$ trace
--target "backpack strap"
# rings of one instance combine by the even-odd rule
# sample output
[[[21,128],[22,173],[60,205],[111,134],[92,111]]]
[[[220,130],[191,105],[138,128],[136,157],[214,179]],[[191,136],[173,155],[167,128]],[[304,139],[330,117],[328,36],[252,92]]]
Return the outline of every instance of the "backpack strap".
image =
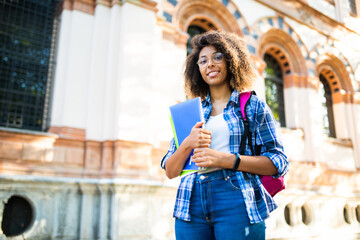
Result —
[[[250,99],[252,95],[256,95],[255,91],[252,91],[248,92],[244,92],[240,93],[239,101],[240,103],[240,108],[243,119],[244,127],[244,134],[242,135],[240,147],[240,154],[243,155],[245,154],[246,142],[247,139],[248,141],[248,143],[253,155],[255,155],[254,152],[252,144],[252,133],[251,133],[249,124],[249,120],[247,116],[246,109],[247,105],[250,103]]]
[[[250,91],[252,92],[244,92],[240,93],[239,101],[240,103],[240,108],[243,120],[244,126],[244,133],[242,136],[240,146],[240,154],[243,155],[245,154],[246,142],[246,140],[248,140],[249,146],[252,152],[252,156],[254,153],[252,146],[252,134],[250,130],[249,121],[246,111],[246,108],[250,101],[252,95],[256,95],[255,91]],[[250,180],[248,173],[244,173],[244,176],[245,180]]]
[[[240,147],[240,154],[243,155],[245,154],[246,140],[247,140],[252,153],[252,155],[259,155],[261,151],[261,146],[255,145],[255,149],[253,149],[252,142],[252,132],[250,131],[249,122],[246,111],[246,106],[250,103],[250,99],[252,95],[256,95],[255,90],[250,92],[246,92],[240,93],[240,97],[239,97],[241,112],[244,124],[244,134],[242,135]],[[275,179],[270,176],[260,176],[262,184],[266,190],[273,198],[277,193],[285,188],[284,177],[282,177]],[[252,174],[245,172],[243,174],[246,181],[250,180],[249,175]]]

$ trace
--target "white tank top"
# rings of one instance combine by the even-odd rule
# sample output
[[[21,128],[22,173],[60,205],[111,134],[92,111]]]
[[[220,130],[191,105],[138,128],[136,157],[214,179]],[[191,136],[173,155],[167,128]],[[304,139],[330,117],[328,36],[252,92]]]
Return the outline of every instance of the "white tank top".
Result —
[[[205,124],[205,128],[211,131],[212,141],[210,145],[210,148],[221,152],[230,153],[229,141],[230,137],[230,133],[229,128],[224,118],[223,113],[215,116],[210,116],[209,121]]]
[[[212,137],[211,141],[210,148],[221,152],[230,153],[229,141],[230,137],[230,132],[227,124],[224,118],[223,113],[215,116],[211,116],[205,125],[205,128],[211,131],[211,135]],[[209,168],[205,170],[200,170],[199,173],[203,173],[215,171],[221,169],[219,168]]]

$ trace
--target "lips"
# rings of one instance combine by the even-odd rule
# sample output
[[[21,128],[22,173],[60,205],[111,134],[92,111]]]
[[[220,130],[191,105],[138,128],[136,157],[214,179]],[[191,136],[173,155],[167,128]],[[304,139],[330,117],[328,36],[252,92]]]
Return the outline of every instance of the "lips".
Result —
[[[207,76],[211,77],[215,77],[220,71],[209,71],[211,72],[207,73]]]

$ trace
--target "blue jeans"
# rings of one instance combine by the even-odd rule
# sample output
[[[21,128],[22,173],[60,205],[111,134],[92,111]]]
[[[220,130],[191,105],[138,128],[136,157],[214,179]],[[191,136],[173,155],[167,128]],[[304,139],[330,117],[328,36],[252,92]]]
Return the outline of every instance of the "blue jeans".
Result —
[[[175,219],[175,232],[177,240],[209,240],[213,239],[224,240],[265,240],[265,223],[261,222],[256,224],[250,224],[241,190],[235,172],[230,170],[218,170],[218,171],[202,174],[197,174],[190,202],[190,209],[191,221],[187,222],[179,219]]]

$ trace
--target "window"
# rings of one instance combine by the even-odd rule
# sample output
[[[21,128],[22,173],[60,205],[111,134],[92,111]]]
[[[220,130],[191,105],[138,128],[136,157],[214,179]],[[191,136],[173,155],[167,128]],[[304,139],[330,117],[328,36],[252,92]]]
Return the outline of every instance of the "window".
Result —
[[[187,55],[189,55],[191,53],[192,49],[191,41],[194,36],[202,33],[206,32],[206,30],[198,26],[192,25],[190,25],[187,32],[190,36],[187,42]]]
[[[264,59],[267,65],[264,73],[265,77],[265,87],[266,101],[272,111],[276,121],[277,121],[282,128],[286,126],[285,116],[284,95],[283,87],[284,89],[283,82],[283,78],[282,71],[281,67],[279,63],[274,57],[269,54],[265,54]]]
[[[356,16],[357,16],[356,4],[356,0],[349,0],[349,5],[350,13]]]
[[[0,1],[0,126],[42,131],[46,131],[49,123],[49,106],[54,65],[55,65],[54,50],[58,20],[57,14],[57,10],[60,6],[60,0],[13,0],[11,1]]]
[[[330,86],[325,77],[321,74],[320,75],[320,79],[319,94],[322,100],[322,107],[323,127],[323,132],[328,136],[334,138],[336,138],[335,127],[334,121],[333,106],[332,95]]]
[[[291,209],[289,204],[285,206],[284,211],[284,217],[285,221],[289,226],[293,226],[292,221],[291,223],[291,218],[290,213],[291,215]]]
[[[345,205],[343,211],[344,220],[347,224],[351,224],[350,209],[349,205]]]
[[[4,206],[4,210],[2,218],[2,225],[1,227],[4,234],[8,237],[16,236],[24,233],[32,224],[34,215],[32,206],[30,204],[27,200],[21,197],[17,196],[12,196],[7,202]]]
[[[305,225],[309,225],[311,223],[311,219],[310,208],[308,206],[304,205],[301,208],[301,217],[302,221]]]

